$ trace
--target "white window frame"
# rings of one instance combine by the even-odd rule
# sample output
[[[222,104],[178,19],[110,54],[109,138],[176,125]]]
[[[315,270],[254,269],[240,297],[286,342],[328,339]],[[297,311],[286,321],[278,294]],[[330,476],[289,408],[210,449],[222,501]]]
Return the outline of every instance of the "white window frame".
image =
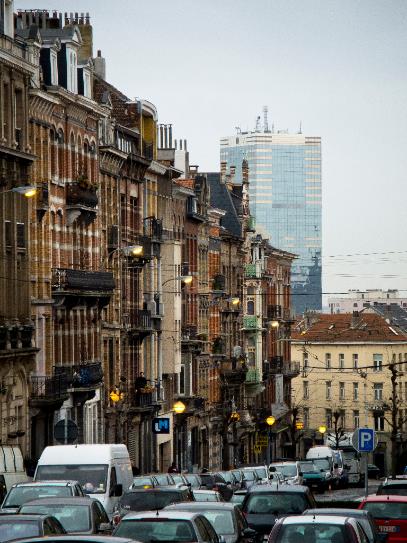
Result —
[[[355,382],[353,382],[353,400],[358,400],[359,398],[359,383]]]
[[[326,392],[326,400],[331,400],[332,396],[332,383],[331,381],[327,381],[325,382]]]
[[[338,358],[338,366],[340,370],[343,370],[345,367],[345,357],[344,353],[339,353]]]
[[[381,372],[383,369],[383,355],[378,353],[374,354],[373,355],[373,371],[376,372]]]
[[[56,51],[55,51],[51,49],[50,52],[50,59],[51,79],[51,85],[56,86],[58,85],[58,68],[57,55]]]
[[[339,398],[340,400],[344,400],[346,396],[345,391],[345,382],[339,382]]]
[[[326,370],[330,370],[331,368],[331,362],[332,358],[331,357],[331,353],[325,353],[325,368]]]
[[[357,371],[358,367],[359,357],[358,353],[353,353],[352,356],[352,366],[354,371]]]
[[[382,401],[383,399],[383,383],[374,383],[374,388],[373,386],[374,394],[374,400],[377,401]]]
[[[360,411],[358,410],[353,410],[353,424],[355,429],[359,427],[360,425]]]

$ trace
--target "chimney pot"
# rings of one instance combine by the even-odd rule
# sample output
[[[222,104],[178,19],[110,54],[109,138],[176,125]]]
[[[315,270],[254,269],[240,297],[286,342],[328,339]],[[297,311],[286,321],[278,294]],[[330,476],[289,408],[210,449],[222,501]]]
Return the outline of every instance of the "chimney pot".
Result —
[[[100,48],[98,51],[97,49],[97,56],[100,57],[102,56]]]

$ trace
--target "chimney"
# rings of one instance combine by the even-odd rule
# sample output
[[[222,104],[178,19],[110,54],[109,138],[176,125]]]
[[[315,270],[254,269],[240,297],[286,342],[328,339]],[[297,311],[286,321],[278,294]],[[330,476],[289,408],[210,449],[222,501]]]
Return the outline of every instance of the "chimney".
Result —
[[[79,50],[79,61],[87,61],[88,59],[93,57],[93,28],[89,20],[89,15],[87,12],[86,16],[82,13],[79,19],[77,12],[75,15],[76,24],[78,24],[82,39],[82,44]],[[105,66],[104,68],[104,74],[105,72]],[[102,78],[105,79],[105,76]]]
[[[4,0],[0,0],[0,5],[1,9],[0,16],[0,34],[4,33],[7,36],[14,39],[14,5],[13,0],[4,2]]]
[[[106,78],[106,62],[104,57],[102,57],[101,50],[97,50],[97,55],[98,56],[93,59],[94,63],[94,68],[95,74],[102,78],[104,81]]]
[[[223,161],[220,164],[220,174],[221,182],[225,183],[226,174],[227,166],[227,162]]]
[[[169,139],[169,148],[173,149],[172,148],[172,126],[171,123],[168,127]]]

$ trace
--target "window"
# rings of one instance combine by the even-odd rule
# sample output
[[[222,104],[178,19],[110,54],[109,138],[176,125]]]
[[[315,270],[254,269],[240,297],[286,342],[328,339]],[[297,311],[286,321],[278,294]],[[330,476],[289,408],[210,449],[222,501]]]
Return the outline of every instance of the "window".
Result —
[[[181,364],[179,378],[179,394],[184,395],[185,393],[185,365],[183,364]]]
[[[88,98],[91,98],[91,84],[90,73],[87,71],[83,70],[83,80],[84,92],[84,96]]]
[[[326,399],[329,400],[331,399],[331,381],[326,381]]]
[[[359,387],[357,382],[354,382],[353,385],[353,398],[354,400],[358,400],[359,394]]]
[[[331,368],[331,353],[326,353],[325,356],[325,364],[326,370],[330,370]]]
[[[331,428],[332,426],[332,410],[328,409],[325,410],[325,414],[326,424],[327,428]]]
[[[344,359],[344,355],[345,354],[341,353],[339,355],[339,369],[344,369],[344,364],[345,366]]]
[[[359,410],[354,410],[353,413],[353,425],[355,429],[359,427],[360,425],[360,415]]]
[[[67,48],[68,67],[67,82],[67,90],[68,90],[76,94],[77,92],[77,57],[76,52],[72,51],[71,49]]]
[[[383,383],[375,383],[374,386],[374,400],[376,400],[381,401],[383,398]]]
[[[345,410],[340,410],[339,423],[339,427],[343,428],[342,429],[346,428],[346,414]]]
[[[254,301],[248,301],[247,304],[247,314],[250,315],[254,315]]]
[[[340,400],[341,400],[345,399],[345,384],[344,382],[340,382],[339,385],[339,396]]]
[[[376,412],[374,415],[374,427],[376,431],[384,431],[384,413],[382,412]]]
[[[382,370],[383,357],[382,354],[374,354],[373,357],[373,371],[377,372]]]
[[[309,399],[309,381],[303,381],[303,399]]]
[[[357,370],[358,368],[358,354],[354,353],[352,356],[352,364],[353,370]]]
[[[58,85],[58,71],[57,58],[57,54],[56,52],[51,50],[50,55],[51,55],[50,60],[51,58],[51,85]]]
[[[5,221],[4,225],[5,233],[5,244],[6,248],[11,248],[12,246],[12,225],[10,221]]]
[[[303,354],[303,370],[308,369],[309,365],[309,361],[308,354],[309,353],[305,352]]]
[[[17,223],[17,231],[16,229],[17,235],[17,248],[25,248],[26,246],[25,233],[25,224],[23,223]]]
[[[304,428],[308,428],[309,426],[309,408],[305,408],[304,406],[303,411],[303,418]]]

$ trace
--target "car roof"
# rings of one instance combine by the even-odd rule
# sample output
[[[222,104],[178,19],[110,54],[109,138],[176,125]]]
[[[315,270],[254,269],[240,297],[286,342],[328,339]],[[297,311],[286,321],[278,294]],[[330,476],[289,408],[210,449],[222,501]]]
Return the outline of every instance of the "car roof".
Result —
[[[163,519],[178,520],[192,520],[199,516],[203,514],[199,512],[194,512],[178,510],[168,510],[164,509],[156,511],[134,512],[130,512],[124,516],[121,522],[134,520],[151,519],[156,521],[161,518]]]
[[[80,505],[91,505],[95,500],[89,497],[80,497],[74,496],[76,497],[53,497],[41,498],[29,501],[24,503],[21,507],[29,505],[39,505],[43,504],[48,505],[69,505],[73,504]]]
[[[353,517],[369,517],[370,513],[366,510],[353,509],[347,508],[316,508],[312,509],[308,509],[303,512],[303,515],[325,515],[344,516]]]
[[[387,478],[382,484],[382,486],[395,485],[395,486],[402,485],[406,485],[407,483],[407,478],[399,479],[393,479]]]
[[[123,495],[135,494],[146,493],[153,493],[180,492],[178,493],[184,492],[189,489],[186,488],[188,487],[178,487],[174,485],[165,485],[167,486],[163,486],[148,488],[144,489],[144,488],[133,488],[125,492]]]
[[[300,515],[284,517],[281,521],[285,524],[322,524],[338,524],[342,525],[345,524],[349,517],[346,515],[341,516],[333,515]]]
[[[195,509],[199,510],[218,509],[234,510],[238,507],[236,504],[228,502],[179,502],[181,503],[172,504],[164,507],[163,511],[170,510],[184,510]]]
[[[218,492],[213,490],[203,489],[192,489],[192,491],[195,495],[195,493],[202,494],[209,494],[213,495],[214,494],[218,495],[220,493]]]
[[[374,495],[363,498],[362,503],[371,502],[398,502],[407,503],[407,496],[393,495],[389,495],[385,494],[387,495]]]
[[[89,534],[90,535],[78,535],[70,534],[62,535],[58,534],[45,537],[47,541],[69,542],[76,541],[80,542],[97,543],[135,543],[135,540],[124,538],[112,536],[101,536]],[[19,539],[20,543],[44,543],[45,539],[42,537],[35,537],[33,538],[24,538],[20,540]],[[40,515],[36,515],[37,517]]]
[[[70,486],[74,484],[78,484],[78,482],[73,480],[44,480],[42,481],[31,481],[15,483],[12,488],[16,487],[31,486],[29,487],[42,486]]]
[[[247,494],[262,493],[271,493],[269,492],[276,493],[280,492],[301,493],[309,493],[310,491],[308,487],[300,485],[291,485],[283,484],[271,483],[273,484],[258,485],[251,487],[247,490]]]
[[[47,514],[17,514],[19,515],[14,514],[11,514],[7,515],[0,515],[0,522],[7,521],[17,521],[15,522],[23,521],[42,520],[48,518],[53,515]]]

